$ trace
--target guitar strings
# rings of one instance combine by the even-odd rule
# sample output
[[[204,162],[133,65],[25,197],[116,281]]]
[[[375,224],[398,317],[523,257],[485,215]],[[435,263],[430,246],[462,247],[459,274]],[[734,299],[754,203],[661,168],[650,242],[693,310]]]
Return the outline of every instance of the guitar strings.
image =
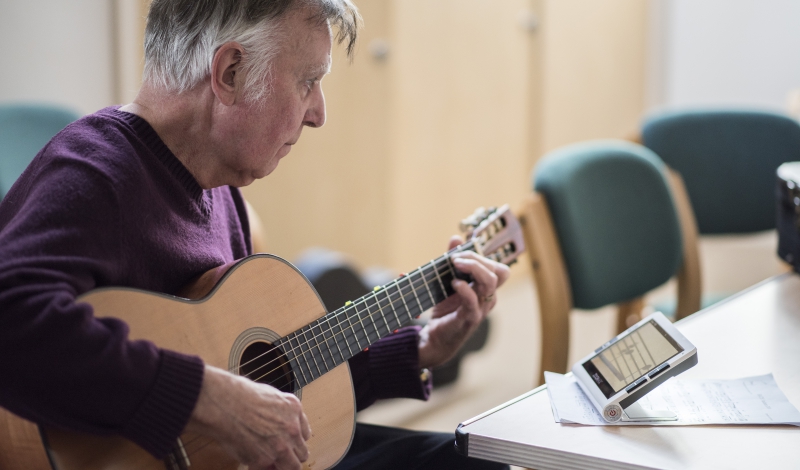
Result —
[[[341,332],[333,333],[330,338],[325,338],[323,334],[316,335],[318,336],[322,335],[325,342],[331,339],[337,339],[337,337],[341,337],[346,338],[346,330],[351,330],[355,337],[357,342],[359,340],[355,334],[354,324],[350,324],[352,325],[341,327]],[[373,317],[379,313],[379,312],[372,313],[369,309],[369,305],[367,305],[367,309],[364,310],[368,313],[368,316],[363,318],[368,318],[373,321],[374,328],[380,339],[380,334],[378,331],[378,327],[375,323]],[[284,366],[282,365],[269,371],[256,378],[250,380],[257,381],[282,368]],[[249,378],[253,373],[277,360],[276,358],[269,363],[267,363],[255,369],[246,375],[242,376]],[[388,300],[387,304],[391,306],[394,301],[391,298],[391,294],[389,294],[382,300]],[[386,325],[387,330],[391,332],[391,329],[386,321],[385,315],[379,309],[381,316],[383,318]],[[357,310],[356,315],[348,317],[346,320],[350,321],[349,320],[354,317],[362,318]],[[330,356],[333,361],[336,360],[333,353],[334,349],[329,348],[331,352]],[[285,374],[279,377],[278,377],[269,384],[271,385],[285,376]],[[339,349],[340,355],[344,360],[344,354],[339,347],[337,343],[337,349]],[[443,300],[450,296],[446,291],[443,291],[444,298],[441,300]],[[376,306],[381,300],[377,297],[377,293],[375,293]],[[414,318],[410,312],[406,312],[409,317],[408,321]],[[316,348],[322,356],[322,351],[319,345],[317,345]],[[431,298],[434,306],[442,301],[436,302],[435,299]],[[399,296],[403,296],[402,291],[398,289]],[[449,274],[453,274],[453,270],[449,270]],[[402,320],[398,326],[402,325]],[[367,341],[369,341],[369,338],[367,334]],[[327,364],[324,364],[326,369],[327,369]],[[293,352],[295,348],[289,351]],[[366,298],[363,302],[366,303]],[[330,370],[326,370],[325,374],[326,373]],[[324,356],[322,357],[323,361],[324,361]],[[312,349],[310,347],[309,351]],[[338,364],[334,366],[335,368]],[[436,278],[432,278],[432,280]],[[394,313],[396,314],[396,310]],[[399,320],[399,316],[397,319]]]
[[[383,311],[383,302],[386,303],[387,309],[391,308],[399,323],[398,327],[404,323],[397,316],[397,312],[393,305],[397,300],[405,298],[409,294],[416,291],[416,280],[412,279],[413,274],[392,282],[397,286],[397,292],[393,293],[389,290],[392,286],[390,282],[380,290],[364,296],[352,304],[352,309],[343,308],[341,312],[327,315],[325,320],[319,324],[320,326],[337,320],[341,332],[334,332],[329,328],[331,335],[325,338],[325,330],[320,329],[320,333],[314,334],[313,330],[310,331],[315,335],[310,339],[303,336],[304,341],[298,341],[298,344],[285,351],[284,354],[291,352],[297,357],[305,358],[304,353],[309,352],[313,353],[315,348],[320,354],[324,362],[324,355],[322,355],[321,343],[333,339],[341,353],[341,349],[338,346],[338,339],[343,338],[347,341],[347,334],[351,331],[359,347],[359,351],[363,349],[360,344],[356,330],[353,326],[361,324],[368,346],[370,341],[367,329],[364,325],[363,321],[368,319],[372,322],[373,328],[380,339],[379,325],[375,322],[375,317],[379,312],[388,330],[391,331]],[[426,274],[421,278],[420,289],[429,281],[433,282],[440,277],[438,268],[432,277]],[[242,377],[249,377],[254,373],[280,359],[276,358],[260,366]],[[238,369],[269,353],[281,349],[277,346],[242,365]],[[454,271],[447,262],[447,270],[441,273],[453,275]],[[370,308],[377,306],[380,310],[376,312],[371,312]],[[404,279],[408,279],[408,283],[405,287],[400,284]],[[384,290],[384,297],[382,300],[377,294]],[[429,296],[435,305],[437,303],[431,294]],[[375,300],[375,303],[371,305],[367,303],[370,300]],[[329,347],[332,359],[334,349]],[[359,311],[359,306],[365,306],[364,310]],[[413,316],[408,311],[409,321]],[[347,315],[344,319],[340,318],[343,313]],[[317,345],[311,345],[312,340],[316,341]],[[307,350],[303,351],[302,346],[308,346]],[[362,314],[366,311],[368,315],[364,317]],[[445,298],[449,296],[444,290]],[[318,341],[321,335],[323,341]],[[348,343],[348,350],[352,353]],[[395,300],[395,294],[399,294]],[[354,315],[348,314],[354,311]],[[297,353],[298,348],[300,350],[298,355]],[[430,290],[427,286],[425,290]],[[405,292],[404,293],[404,289],[409,289]],[[352,319],[356,319],[355,323]]]
[[[422,282],[433,281],[440,277],[440,273],[438,266],[441,262],[446,262],[446,271],[441,271],[441,273],[446,275],[449,274],[455,277],[455,271],[450,262],[450,257],[445,255],[439,260],[432,261],[408,275],[397,279],[383,287],[388,287],[393,283],[398,285],[397,295],[399,293],[399,297],[404,297],[403,288],[400,284],[400,282],[406,279],[410,279],[406,287],[410,294],[414,289],[414,287],[411,278],[416,271],[420,271],[423,272]],[[194,454],[213,442],[214,440],[205,436],[199,435],[198,436],[190,440],[183,444],[184,449],[188,455]],[[381,302],[377,297],[377,293],[381,291],[377,291],[364,296],[358,301],[353,304],[354,306],[358,303],[365,303],[371,294],[377,302]],[[290,370],[275,378],[269,383],[266,385],[272,385],[294,372]],[[257,378],[252,380],[257,381],[280,369],[284,365],[282,365],[264,374]],[[428,274],[421,270],[428,268],[426,267],[430,265],[434,267],[434,271],[428,280]],[[370,314],[365,318],[370,318],[375,326],[377,327],[374,322],[373,316],[379,312],[371,313],[368,304],[366,311]],[[201,446],[190,450],[189,447],[201,441],[208,439]],[[355,335],[355,331],[352,324],[348,327],[342,328],[341,335],[343,336],[346,329],[351,329]],[[390,305],[394,302],[391,298],[392,294],[390,293],[385,296],[384,300],[389,300],[388,304]],[[361,318],[357,308],[354,308],[357,314],[347,317],[347,320],[357,317]],[[241,377],[251,378],[249,376],[259,369],[255,369],[255,370]],[[275,359],[259,367],[261,368],[280,359]],[[449,296],[445,290],[443,292],[445,300]],[[435,305],[441,302],[435,302],[435,299],[431,295],[431,299]],[[412,318],[410,311],[406,311],[411,320]],[[321,350],[318,344],[316,348],[321,354]],[[271,351],[279,349],[278,347],[274,347]],[[310,340],[304,343],[305,344],[310,344]],[[346,309],[340,313],[347,313]],[[334,333],[334,337],[340,333]],[[262,357],[267,352],[258,357]],[[421,284],[419,288],[423,288]],[[328,319],[325,321],[329,321],[332,319]],[[367,342],[369,338],[367,334]],[[331,357],[333,360],[333,356],[331,353]],[[365,333],[366,335],[366,329],[364,329]],[[291,349],[294,351],[295,347]],[[312,346],[309,351],[314,347]],[[316,335],[315,338],[320,335]],[[309,371],[311,370],[309,365]]]
[[[380,292],[385,290],[387,293],[389,288],[397,286],[397,291],[401,294],[401,298],[406,298],[402,291],[403,287],[399,284],[404,280],[408,280],[408,285],[412,288],[408,293],[414,292],[416,296],[413,277],[415,276],[418,271],[422,274],[421,278],[423,283],[420,288],[429,280],[433,281],[440,277],[438,267],[439,263],[446,263],[447,271],[441,271],[444,273],[448,272],[454,275],[454,269],[450,262],[450,255],[456,252],[471,248],[472,241],[459,246],[450,251],[438,259],[430,262],[407,275],[393,281],[382,287],[379,291],[375,291],[356,300],[352,305],[352,309],[356,311],[356,315],[349,316],[345,319],[349,322],[352,319],[357,317],[362,320],[357,309],[358,305],[366,304],[366,303],[370,296],[376,299],[376,305],[380,306],[380,302],[376,295]],[[259,359],[265,355],[269,354],[279,349],[277,346],[269,350],[232,369],[227,370],[230,372],[238,374],[238,371],[243,367]],[[347,306],[346,306],[336,310],[342,310],[342,312],[338,314],[331,312],[334,315],[328,314],[324,316],[324,321],[320,322],[319,325],[320,326],[331,321],[342,313],[347,313]],[[304,338],[304,341],[298,341],[298,345],[289,350],[293,352],[302,346],[308,346],[312,340]],[[422,270],[428,269],[429,265],[433,266],[434,269],[433,276],[428,280],[428,273]],[[318,336],[322,335],[324,340],[324,330],[312,337],[312,339],[316,340]],[[369,318],[373,323],[375,325],[372,312],[365,318]],[[368,342],[369,340],[367,332],[365,327],[364,329]],[[366,309],[369,313],[369,304]],[[358,341],[357,334],[355,339]],[[390,306],[393,301],[390,300]],[[318,345],[316,349],[320,349]],[[355,335],[355,330],[352,331]],[[427,286],[426,289],[430,290]]]
[[[450,263],[450,255],[456,252],[471,250],[473,249],[474,241],[469,241],[449,251],[435,261],[434,269],[441,261],[446,262],[450,271],[452,272],[452,267]],[[402,280],[410,278],[415,275],[416,271],[421,271],[426,268],[429,264],[434,264],[434,260],[418,268],[411,273],[395,280],[384,286],[381,290],[387,289],[394,284],[398,285]],[[238,366],[239,369],[244,366],[277,349],[277,347],[267,351],[256,357]],[[354,302],[354,305],[360,302],[362,303],[366,302],[367,298],[370,294],[368,294]],[[238,371],[234,371],[234,369],[229,369],[229,372],[238,373]],[[326,318],[325,322],[329,321],[334,316],[330,316],[330,318]],[[345,307],[341,307],[341,309],[345,309]],[[329,317],[329,315],[325,315],[325,317]],[[352,317],[348,317],[349,321]],[[375,291],[372,294],[377,294]]]

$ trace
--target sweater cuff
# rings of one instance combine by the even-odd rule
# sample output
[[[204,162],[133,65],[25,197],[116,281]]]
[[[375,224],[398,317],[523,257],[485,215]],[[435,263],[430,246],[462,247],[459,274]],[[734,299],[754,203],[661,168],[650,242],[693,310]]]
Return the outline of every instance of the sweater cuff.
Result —
[[[200,358],[162,349],[160,353],[160,365],[157,376],[148,396],[122,431],[122,435],[133,441],[157,458],[162,458],[170,451],[188,422],[198,399],[204,374],[204,363]]]
[[[369,347],[369,373],[372,391],[376,399],[399,398],[411,398],[423,400],[427,400],[431,391],[432,382],[429,373],[425,380],[421,380],[418,353],[419,332],[421,328],[417,326],[411,326],[400,329],[396,333],[377,342]]]

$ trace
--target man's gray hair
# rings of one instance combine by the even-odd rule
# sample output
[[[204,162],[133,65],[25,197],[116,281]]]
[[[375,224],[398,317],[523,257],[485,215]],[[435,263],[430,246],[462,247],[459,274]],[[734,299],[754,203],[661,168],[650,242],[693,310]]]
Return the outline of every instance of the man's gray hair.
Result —
[[[338,28],[336,39],[338,43],[346,42],[347,55],[351,56],[355,44],[360,18],[357,10],[350,0],[153,0],[148,16],[145,34],[145,57],[144,82],[159,86],[171,93],[178,94],[191,89],[210,75],[212,60],[218,48],[229,41],[239,42],[245,50],[242,64],[245,81],[244,89],[247,99],[258,100],[267,93],[272,60],[278,51],[282,29],[281,20],[293,9],[307,7],[313,14],[308,20],[322,25],[328,22]]]

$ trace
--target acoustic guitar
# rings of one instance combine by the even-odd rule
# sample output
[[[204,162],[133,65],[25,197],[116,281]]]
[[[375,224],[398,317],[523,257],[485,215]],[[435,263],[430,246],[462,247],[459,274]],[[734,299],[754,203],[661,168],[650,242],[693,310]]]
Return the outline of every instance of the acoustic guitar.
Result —
[[[520,227],[507,205],[499,209],[491,209],[467,222],[470,240],[411,272],[329,313],[308,281],[293,265],[275,256],[257,254],[203,274],[178,297],[125,288],[101,288],[85,294],[77,300],[91,304],[97,317],[111,316],[124,320],[130,327],[130,340],[145,339],[165,348],[202,357],[205,362],[299,396],[314,433],[307,443],[311,455],[303,468],[322,469],[334,466],[347,453],[355,428],[355,399],[347,360],[453,294],[451,280],[463,277],[454,269],[450,256],[468,249],[508,265],[525,249]],[[132,442],[120,437],[96,436],[39,426],[0,409],[0,468],[29,470],[39,468],[65,470],[123,469],[139,470],[244,469],[215,441],[202,435],[182,434],[165,460],[158,460]]]

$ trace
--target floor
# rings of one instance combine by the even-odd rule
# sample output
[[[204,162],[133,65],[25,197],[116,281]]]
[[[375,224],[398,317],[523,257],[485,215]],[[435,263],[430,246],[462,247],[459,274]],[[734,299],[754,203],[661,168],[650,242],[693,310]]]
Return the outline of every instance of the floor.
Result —
[[[537,303],[528,261],[524,258],[512,268],[512,276],[498,293],[498,304],[491,314],[492,322],[488,342],[483,349],[466,357],[462,363],[459,379],[453,384],[436,389],[428,402],[406,399],[388,400],[377,403],[357,416],[360,422],[396,426],[410,429],[454,432],[459,423],[505,402],[533,388],[535,379],[538,375],[540,334]],[[721,293],[733,293],[787,269],[776,257],[777,236],[773,231],[744,236],[719,236],[702,238],[700,244],[701,265],[703,270],[703,291],[719,298]],[[609,307],[595,311],[576,311],[571,314],[570,365],[614,335],[615,310]],[[649,303],[658,304],[669,301],[675,290],[673,281],[654,291],[648,296]]]

